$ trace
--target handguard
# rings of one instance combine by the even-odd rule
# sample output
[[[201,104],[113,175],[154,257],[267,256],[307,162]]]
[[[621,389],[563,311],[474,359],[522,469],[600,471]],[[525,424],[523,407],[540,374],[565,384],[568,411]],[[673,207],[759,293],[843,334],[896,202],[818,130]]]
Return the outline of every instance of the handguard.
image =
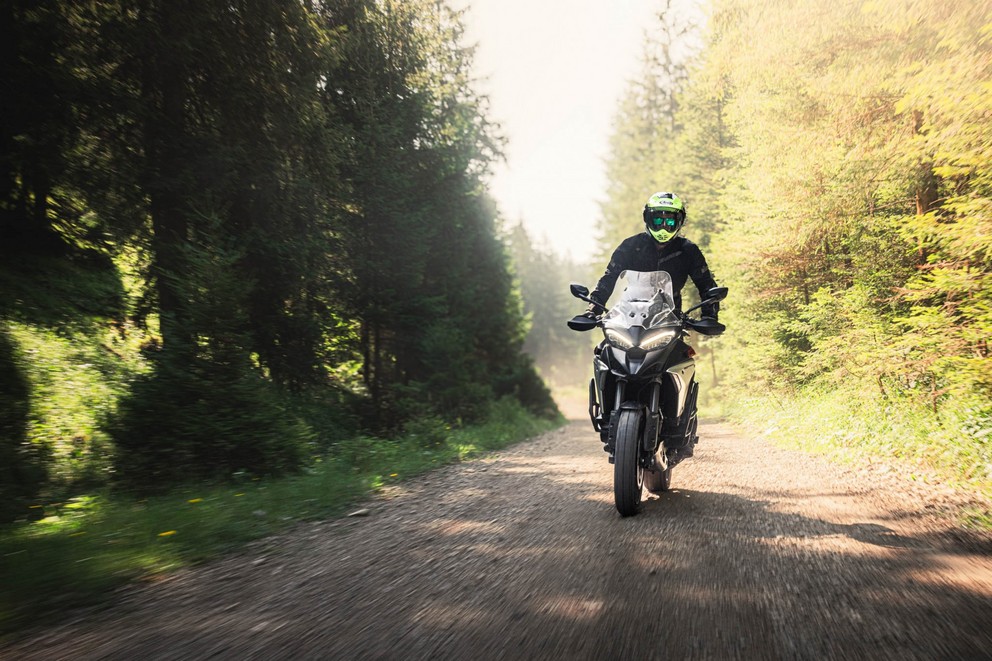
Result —
[[[720,335],[726,330],[726,326],[714,319],[707,317],[698,320],[694,320],[687,317],[685,321],[686,326],[692,330],[703,335],[711,336]]]
[[[598,320],[585,315],[586,314],[581,314],[575,316],[566,323],[568,327],[573,330],[582,332],[591,330],[598,326]]]

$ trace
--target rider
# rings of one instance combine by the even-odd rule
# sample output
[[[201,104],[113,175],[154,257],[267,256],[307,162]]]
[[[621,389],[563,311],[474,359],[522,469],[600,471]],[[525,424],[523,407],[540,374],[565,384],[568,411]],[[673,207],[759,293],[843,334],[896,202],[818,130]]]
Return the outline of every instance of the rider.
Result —
[[[717,285],[698,246],[679,234],[686,220],[686,208],[681,199],[672,192],[658,192],[651,196],[644,207],[643,215],[646,231],[627,238],[618,246],[590,298],[604,306],[612,293],[616,282],[621,273],[626,270],[647,272],[658,271],[667,271],[672,279],[675,309],[681,311],[681,291],[687,279],[691,278],[701,297],[705,299],[705,293]],[[701,317],[716,320],[719,312],[719,302],[715,302],[702,306]],[[672,411],[667,411],[664,420],[662,434],[674,433],[677,422]],[[583,316],[597,318],[596,307],[591,304]],[[688,447],[684,456],[691,456],[692,448]],[[670,403],[674,398],[666,397]]]
[[[686,220],[686,208],[681,199],[672,192],[658,192],[651,196],[644,208],[643,215],[646,231],[627,238],[615,250],[604,274],[591,294],[591,298],[604,306],[611,295],[619,275],[626,270],[649,272],[659,270],[668,272],[672,279],[675,308],[681,312],[681,291],[688,278],[692,279],[701,297],[716,284],[699,247],[686,238],[678,236]],[[701,308],[701,315],[716,320],[720,303],[712,303]],[[586,316],[595,316],[594,307],[590,306]]]

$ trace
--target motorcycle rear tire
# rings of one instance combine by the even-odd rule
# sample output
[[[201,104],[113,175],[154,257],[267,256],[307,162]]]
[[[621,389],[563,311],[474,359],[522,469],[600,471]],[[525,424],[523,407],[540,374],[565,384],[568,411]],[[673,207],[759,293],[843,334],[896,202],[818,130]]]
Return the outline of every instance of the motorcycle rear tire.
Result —
[[[644,475],[644,486],[652,493],[656,494],[669,491],[671,482],[672,468],[670,467],[663,471],[646,471]]]
[[[616,442],[614,460],[614,490],[616,510],[624,517],[636,514],[639,508],[644,482],[644,470],[640,464],[641,441],[644,425],[644,415],[642,410],[621,410],[617,423]]]

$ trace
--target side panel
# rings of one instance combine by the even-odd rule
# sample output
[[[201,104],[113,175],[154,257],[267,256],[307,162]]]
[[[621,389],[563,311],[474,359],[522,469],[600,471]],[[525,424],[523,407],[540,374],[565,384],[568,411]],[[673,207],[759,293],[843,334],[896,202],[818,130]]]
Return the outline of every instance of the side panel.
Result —
[[[608,366],[597,356],[594,360],[594,377],[597,399],[599,403],[601,414],[605,416],[609,413],[608,403],[605,397],[604,389],[607,375],[609,371]]]
[[[685,407],[689,386],[693,379],[695,370],[694,361],[689,360],[672,366],[666,370],[675,385],[678,396],[677,416],[681,418]]]

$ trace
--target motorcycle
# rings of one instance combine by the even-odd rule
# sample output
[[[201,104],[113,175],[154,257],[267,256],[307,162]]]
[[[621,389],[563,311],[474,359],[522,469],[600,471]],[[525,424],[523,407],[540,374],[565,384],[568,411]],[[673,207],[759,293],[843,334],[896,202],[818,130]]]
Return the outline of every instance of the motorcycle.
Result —
[[[571,283],[571,295],[591,304],[603,313],[595,319],[580,315],[567,322],[568,327],[579,332],[601,327],[606,338],[594,351],[594,374],[589,387],[589,414],[594,429],[599,432],[614,469],[614,494],[616,508],[622,517],[637,514],[644,489],[656,494],[669,490],[673,466],[692,455],[697,436],[696,399],[699,387],[695,380],[694,350],[684,341],[690,330],[709,336],[723,334],[725,326],[713,319],[691,319],[687,313],[724,299],[728,291],[726,287],[715,287],[706,292],[704,301],[683,313],[675,309],[671,276],[665,271],[646,272],[626,271],[620,275],[627,280],[620,299],[610,310],[591,299],[587,287]]]

